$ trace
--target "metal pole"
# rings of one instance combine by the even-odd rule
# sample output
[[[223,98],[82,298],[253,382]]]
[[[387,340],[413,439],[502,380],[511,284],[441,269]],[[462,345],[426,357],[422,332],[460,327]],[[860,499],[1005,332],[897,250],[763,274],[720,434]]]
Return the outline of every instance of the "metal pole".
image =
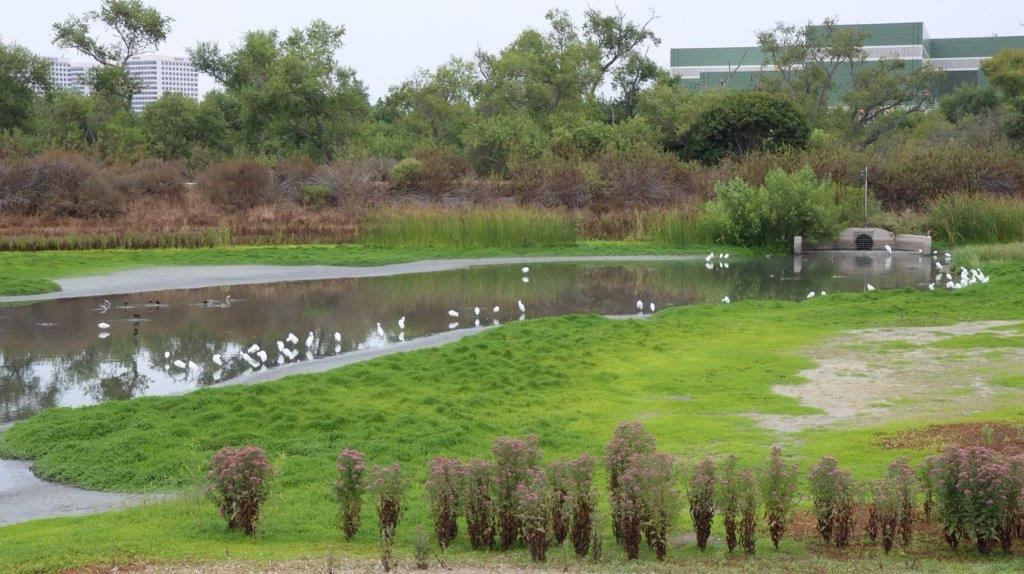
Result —
[[[864,180],[864,226],[867,227],[868,225],[868,168],[865,166],[862,173]]]

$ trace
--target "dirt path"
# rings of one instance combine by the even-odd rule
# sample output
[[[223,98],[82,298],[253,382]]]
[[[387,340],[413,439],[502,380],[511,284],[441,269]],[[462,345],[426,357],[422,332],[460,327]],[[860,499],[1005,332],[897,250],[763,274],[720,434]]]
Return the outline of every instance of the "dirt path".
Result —
[[[808,380],[803,384],[774,386],[774,392],[797,399],[801,404],[823,410],[821,414],[795,416],[751,414],[762,426],[782,432],[794,432],[809,428],[838,424],[862,426],[903,418],[941,415],[950,413],[965,414],[991,408],[994,397],[1024,399],[1024,393],[1017,389],[989,385],[990,379],[1001,374],[1024,374],[1024,349],[1011,347],[995,349],[987,348],[941,349],[927,345],[954,337],[984,333],[999,336],[1020,335],[1004,328],[1019,325],[1020,321],[987,321],[935,327],[877,329],[848,332],[809,350],[806,355],[818,365],[799,374]]]
[[[208,287],[313,280],[388,276],[462,269],[480,266],[575,262],[619,261],[624,262],[663,261],[689,261],[701,259],[698,255],[652,255],[648,256],[550,256],[431,260],[376,266],[333,266],[323,265],[301,266],[234,265],[148,267],[114,272],[108,274],[57,279],[62,291],[37,295],[0,297],[0,303],[8,303],[134,293],[163,290],[203,288]]]

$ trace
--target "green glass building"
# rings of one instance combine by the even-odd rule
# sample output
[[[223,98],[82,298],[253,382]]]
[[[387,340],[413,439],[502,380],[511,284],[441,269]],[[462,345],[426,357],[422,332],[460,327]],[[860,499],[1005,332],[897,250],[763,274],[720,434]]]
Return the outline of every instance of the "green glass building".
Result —
[[[1024,49],[1024,36],[1006,36],[947,38],[931,38],[922,22],[840,25],[836,28],[855,28],[865,33],[864,50],[867,56],[863,65],[870,66],[873,61],[896,58],[904,59],[909,70],[928,64],[947,71],[946,83],[939,90],[942,94],[963,83],[984,85],[986,81],[980,69],[980,63],[1003,48]],[[761,75],[776,73],[771,65],[765,63],[764,56],[757,46],[745,47],[697,48],[671,49],[671,73],[682,85],[697,89],[720,87],[747,89],[756,87]],[[836,87],[832,95],[833,102],[838,101],[851,84],[852,71],[848,65],[838,69],[835,79]]]

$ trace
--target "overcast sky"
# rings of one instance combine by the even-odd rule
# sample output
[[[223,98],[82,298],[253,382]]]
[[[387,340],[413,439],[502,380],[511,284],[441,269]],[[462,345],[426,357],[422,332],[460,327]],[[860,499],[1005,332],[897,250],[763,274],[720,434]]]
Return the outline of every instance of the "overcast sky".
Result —
[[[374,100],[419,68],[432,68],[455,54],[470,58],[478,46],[492,52],[501,49],[526,27],[545,29],[544,13],[555,5],[579,17],[588,6],[612,12],[616,4],[635,19],[644,19],[651,9],[659,16],[653,27],[664,43],[651,54],[658,62],[667,67],[671,47],[735,46],[752,44],[755,31],[771,26],[775,21],[800,22],[834,16],[844,23],[923,21],[932,37],[1006,35],[1024,35],[1024,3],[1020,0],[851,0],[837,1],[809,0],[786,1],[732,0],[508,0],[497,2],[459,0],[361,0],[147,0],[149,4],[175,19],[170,37],[160,50],[163,54],[182,55],[199,40],[215,40],[228,48],[248,29],[291,29],[318,17],[347,28],[345,46],[339,54],[339,62],[355,68]],[[51,23],[97,7],[100,0],[5,0],[0,11],[0,40],[19,43],[43,55],[78,57],[51,46]],[[214,87],[208,79],[203,86]]]

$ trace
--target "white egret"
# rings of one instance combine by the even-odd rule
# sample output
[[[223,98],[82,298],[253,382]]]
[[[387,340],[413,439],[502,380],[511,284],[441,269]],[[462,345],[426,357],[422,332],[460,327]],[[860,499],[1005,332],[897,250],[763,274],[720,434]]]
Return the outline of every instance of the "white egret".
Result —
[[[816,295],[814,291],[811,291],[806,297],[807,299],[811,299],[812,298]]]
[[[309,348],[313,346],[315,339],[314,334],[311,330],[308,335],[305,342],[305,347]]]
[[[928,288],[929,288],[930,291],[934,291],[935,289],[935,283],[933,282],[931,283],[930,283]]]
[[[276,343],[279,352],[283,352],[285,348],[285,343],[279,340]]]
[[[261,363],[266,363],[268,359],[268,355],[266,351],[261,349],[256,353],[258,358],[259,358]]]
[[[728,260],[730,256],[730,254],[729,253],[725,253],[723,257],[724,259]]]
[[[383,337],[385,336],[385,332],[382,327],[381,323],[377,322],[376,327],[376,332],[378,336]]]
[[[643,311],[644,307],[644,304],[642,300],[637,300],[636,304],[636,308],[641,311]]]
[[[649,305],[650,312],[653,313],[655,312],[656,308],[655,304],[652,301]]]
[[[254,343],[254,344],[250,346],[247,350],[248,353],[253,354],[260,350],[260,346],[259,345]]]
[[[477,305],[477,307],[474,307],[474,314],[475,316],[479,316],[480,314],[480,309]]]
[[[498,306],[494,306],[492,310],[493,315],[494,314],[498,314],[500,311],[500,307]]]
[[[891,246],[887,244],[885,246],[886,251],[888,255],[891,255],[893,251]]]
[[[525,313],[526,308],[522,300],[518,300],[517,303],[519,309],[521,313]]]
[[[456,322],[452,322],[454,323],[449,323],[448,326],[449,329],[454,329],[458,327],[460,323]]]
[[[403,316],[399,318],[398,323],[400,330],[404,330],[405,326],[405,316]]]
[[[721,301],[722,303],[729,304],[731,303],[731,300],[729,296],[725,296]]]
[[[215,353],[212,357],[212,361],[215,365],[220,366],[224,365],[222,359],[220,355]]]
[[[223,372],[222,370],[218,370],[214,372],[212,376],[213,380],[218,381],[222,378]]]
[[[167,359],[170,357],[170,353],[169,351],[165,351],[164,354],[164,358]]]
[[[459,313],[455,310],[451,308],[448,312],[449,317],[457,318],[459,317]]]
[[[827,292],[825,291],[820,291],[819,295],[823,297],[826,296],[827,296]]]
[[[285,340],[289,343],[292,344],[297,344],[299,341],[298,337],[293,333],[289,333]]]
[[[103,322],[101,322],[97,324],[98,328],[102,330],[105,330],[110,328],[110,324]]]
[[[529,273],[530,269],[528,266],[526,267],[522,267],[521,271],[525,274],[528,273]]]
[[[475,319],[474,324],[475,327],[479,327],[480,325],[480,321],[479,319]]]
[[[185,369],[188,365],[183,361],[179,359],[174,361],[173,362],[172,364],[176,367],[180,369]]]
[[[947,281],[946,286],[947,289],[953,289],[954,287],[954,283],[950,280],[951,281]]]
[[[187,363],[187,367],[189,371],[198,370],[199,370],[199,366],[195,363],[193,361],[189,360]]]
[[[110,335],[109,331],[101,331],[97,336],[101,339],[105,339],[109,337]]]
[[[869,283],[866,286],[866,290],[869,291],[874,291],[875,289],[875,287]]]
[[[336,331],[334,334],[334,339],[338,344],[341,341],[342,337],[340,333]],[[401,321],[400,319],[400,324],[405,322],[404,321],[404,316]]]
[[[706,262],[710,262],[712,261],[714,257],[714,253],[713,252],[706,256],[705,259]]]

